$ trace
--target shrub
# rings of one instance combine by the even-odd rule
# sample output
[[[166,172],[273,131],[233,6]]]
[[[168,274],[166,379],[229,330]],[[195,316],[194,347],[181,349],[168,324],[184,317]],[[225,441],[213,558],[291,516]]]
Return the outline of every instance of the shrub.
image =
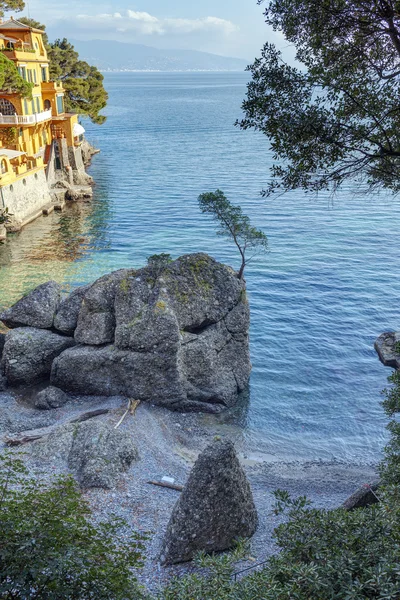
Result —
[[[132,600],[144,597],[131,570],[141,566],[141,552],[143,548],[143,536],[133,535],[131,539],[121,542],[117,541],[118,530],[123,523],[117,519],[94,525],[90,518],[90,511],[71,477],[57,477],[52,484],[46,487],[35,479],[28,478],[26,470],[20,458],[5,453],[0,459],[0,598],[4,600],[24,600],[28,599],[53,600]]]
[[[291,499],[287,492],[281,491],[274,492],[277,500],[275,513],[287,513],[288,521],[280,525],[275,531],[276,540],[281,551],[270,559],[265,567],[244,577],[235,583],[233,577],[236,554],[211,557],[200,556],[197,565],[208,568],[208,576],[192,575],[172,581],[160,595],[159,600],[312,600],[359,600],[363,599],[390,600],[400,600],[400,426],[395,416],[400,412],[400,372],[395,372],[388,378],[392,386],[384,391],[383,407],[391,420],[388,426],[390,437],[380,469],[383,485],[379,491],[379,503],[349,512],[342,508],[333,510],[311,509],[306,498]]]
[[[147,258],[147,264],[151,272],[152,279],[157,279],[161,274],[173,261],[171,255],[167,253],[163,253],[159,254],[155,254]]]

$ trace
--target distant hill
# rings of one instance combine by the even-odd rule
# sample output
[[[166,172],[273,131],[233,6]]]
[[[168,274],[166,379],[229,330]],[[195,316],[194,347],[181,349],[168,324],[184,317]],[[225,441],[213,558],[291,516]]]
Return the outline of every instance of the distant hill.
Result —
[[[124,43],[114,41],[100,40],[85,41],[71,40],[79,54],[81,59],[86,61],[104,71],[114,71],[133,70],[182,71],[202,70],[215,71],[243,71],[249,62],[243,59],[226,57],[193,50],[163,50],[143,45]]]

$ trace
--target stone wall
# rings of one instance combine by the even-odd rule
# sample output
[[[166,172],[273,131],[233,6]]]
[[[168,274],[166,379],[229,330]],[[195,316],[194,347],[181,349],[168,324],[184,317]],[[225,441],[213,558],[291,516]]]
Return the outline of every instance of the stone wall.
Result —
[[[51,202],[51,198],[44,170],[42,169],[34,173],[28,173],[22,178],[10,185],[2,187],[2,199],[5,207],[7,207],[10,214],[13,215],[13,227],[18,228],[32,216],[40,214],[43,207]]]

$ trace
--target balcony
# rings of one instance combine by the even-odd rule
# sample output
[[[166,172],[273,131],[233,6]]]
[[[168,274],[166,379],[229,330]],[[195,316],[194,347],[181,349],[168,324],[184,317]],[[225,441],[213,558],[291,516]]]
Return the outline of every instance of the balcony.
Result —
[[[61,81],[47,81],[41,83],[42,91],[43,92],[63,92],[64,90],[63,85]]]
[[[1,48],[1,52],[3,52],[6,56],[8,58],[11,60],[27,60],[28,56],[27,57],[28,54],[32,55],[32,54],[36,55],[36,51],[32,48],[25,48],[19,47],[17,48]]]
[[[0,125],[34,125],[52,119],[52,110],[47,110],[42,112],[31,115],[2,115],[0,112]]]

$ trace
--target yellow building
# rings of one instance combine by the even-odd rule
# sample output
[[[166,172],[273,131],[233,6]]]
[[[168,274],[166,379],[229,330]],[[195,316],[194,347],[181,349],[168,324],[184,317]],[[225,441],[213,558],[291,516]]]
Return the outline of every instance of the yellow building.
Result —
[[[73,184],[73,171],[80,172],[84,169],[79,148],[84,130],[78,123],[78,115],[65,112],[63,83],[49,80],[49,64],[42,31],[28,26],[12,18],[8,21],[0,24],[0,50],[6,57],[14,62],[21,76],[27,81],[33,84],[32,99],[23,98],[20,94],[13,93],[8,90],[0,90],[0,208],[6,207],[14,215],[15,229],[39,215],[43,206],[51,202],[50,187],[53,182],[64,178]]]

